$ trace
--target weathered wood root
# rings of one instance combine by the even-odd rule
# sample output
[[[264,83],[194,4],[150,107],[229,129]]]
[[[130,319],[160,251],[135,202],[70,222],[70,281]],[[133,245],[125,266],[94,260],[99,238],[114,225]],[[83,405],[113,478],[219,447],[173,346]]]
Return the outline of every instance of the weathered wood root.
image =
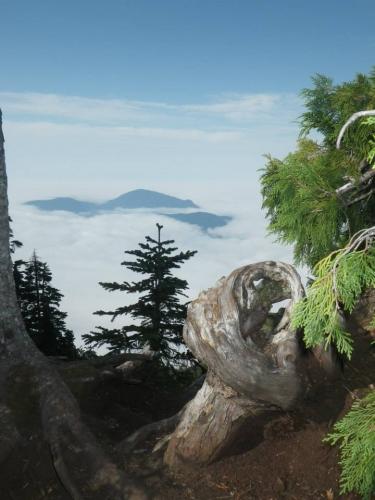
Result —
[[[164,439],[168,433],[173,432],[179,423],[188,405],[186,402],[179,412],[171,416],[161,420],[144,425],[129,436],[121,441],[115,446],[122,456],[129,454],[135,449],[150,438],[156,436],[160,436]],[[206,378],[206,374],[204,374],[199,377],[185,389],[182,395],[181,400],[190,402],[201,388]],[[156,444],[156,448],[159,449],[159,448]]]
[[[169,442],[164,459],[171,468],[185,466],[190,463],[210,463],[226,453],[244,427],[251,425],[251,418],[259,418],[277,409],[288,409],[295,403],[302,389],[303,379],[297,368],[301,354],[299,338],[290,326],[290,313],[294,303],[303,297],[304,292],[299,275],[292,266],[278,262],[267,261],[239,268],[221,280],[213,287],[201,293],[197,299],[189,304],[187,318],[184,328],[184,339],[196,357],[209,371],[202,388],[189,404]],[[273,304],[289,298],[289,304],[279,314],[271,313]]]
[[[176,414],[170,417],[145,425],[117,444],[116,449],[123,455],[129,454],[142,443],[143,443],[153,436],[160,435],[165,435],[173,431],[178,424],[185,409],[185,406]]]
[[[246,424],[252,425],[251,421],[256,418],[267,418],[270,413],[278,410],[276,407],[258,402],[242,396],[229,387],[224,385],[218,378],[211,374],[206,380],[195,398],[188,404],[175,432],[171,436],[163,461],[173,469],[187,467],[191,464],[204,463],[210,463],[230,452],[236,440]]]
[[[82,421],[78,404],[56,372],[39,353],[34,353],[30,351],[26,357],[20,357],[9,365],[8,371],[19,381],[15,390],[19,391],[24,387],[24,392],[32,388],[34,402],[29,411],[33,412],[32,419],[40,422],[36,430],[43,433],[45,441],[49,447],[51,454],[51,460],[57,476],[66,492],[75,500],[87,499],[92,500],[112,499],[117,500],[131,499],[138,500],[147,498],[145,491],[136,481],[126,477],[109,457],[103,451],[92,434]],[[21,430],[14,425],[14,434],[17,438],[12,447],[28,442],[29,437],[27,425],[23,425]],[[10,407],[3,415],[7,416],[8,422],[12,423],[19,418]],[[15,411],[17,411],[17,397],[24,397],[19,394],[11,399],[16,403]],[[4,384],[5,392],[11,389],[9,381]],[[25,422],[31,416],[25,415]],[[0,437],[3,438],[3,428]]]
[[[8,407],[4,403],[0,403],[0,427],[1,431],[0,438],[0,466],[8,457],[13,449],[17,447],[21,440],[21,436],[17,428],[12,419],[12,413]]]

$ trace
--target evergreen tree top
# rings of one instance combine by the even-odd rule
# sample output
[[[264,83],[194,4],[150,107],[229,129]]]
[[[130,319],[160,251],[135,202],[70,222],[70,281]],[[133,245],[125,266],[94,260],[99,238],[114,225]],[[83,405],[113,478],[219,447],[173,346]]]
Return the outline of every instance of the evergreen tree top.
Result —
[[[182,328],[186,313],[186,304],[181,304],[180,297],[186,297],[185,291],[189,288],[187,281],[174,275],[173,271],[180,268],[183,263],[195,255],[196,251],[179,251],[175,244],[174,240],[162,240],[161,235],[162,225],[157,224],[157,237],[145,236],[145,242],[139,243],[137,249],[124,251],[128,255],[134,256],[134,260],[125,260],[121,264],[134,273],[142,275],[140,281],[106,282],[99,283],[107,292],[119,291],[131,294],[135,293],[139,294],[137,302],[119,307],[112,311],[97,311],[93,313],[101,316],[108,315],[113,320],[124,315],[133,322],[120,328],[111,329],[100,327],[95,331],[83,336],[86,344],[97,346],[107,345],[113,352],[120,352],[125,350],[142,348],[148,346],[156,353],[162,363],[173,366],[186,359],[186,350],[183,346],[182,335]]]
[[[23,245],[24,244],[20,241],[14,238],[14,234],[11,225],[9,228],[9,229],[10,251],[11,252],[9,253],[14,254],[17,248],[21,248]],[[11,217],[9,217],[9,223],[13,222],[12,221]]]
[[[332,79],[324,75],[318,74],[312,77],[313,88],[302,89],[301,95],[304,101],[306,111],[300,116],[301,136],[307,136],[312,130],[321,134],[323,144],[329,148],[334,149],[341,128],[351,115],[360,110],[375,109],[375,68],[367,75],[359,73],[350,81],[335,86]],[[357,123],[351,128],[344,145],[345,150],[360,160],[365,156],[368,145],[367,137],[371,136],[371,131],[362,129]]]
[[[77,351],[74,344],[74,335],[66,326],[65,321],[68,314],[60,310],[60,305],[63,295],[59,290],[52,285],[52,273],[47,263],[41,261],[35,251],[34,251],[29,261],[15,261],[13,271],[18,301],[27,332],[41,351],[48,355],[61,355],[72,359],[77,357]]]
[[[342,127],[352,114],[360,110],[375,109],[375,69],[368,76],[359,74],[351,81],[335,86],[331,79],[322,75],[316,75],[313,79],[313,87],[302,91],[306,110],[300,118],[300,130],[301,136],[297,149],[282,160],[267,156],[267,162],[261,177],[263,204],[270,222],[269,229],[281,242],[293,245],[295,261],[312,267],[327,254],[338,249],[347,243],[351,236],[361,229],[372,226],[375,215],[375,201],[372,192],[375,187],[375,175],[370,172],[375,155],[371,156],[375,131],[375,121],[359,120],[345,133],[340,151],[336,149],[336,140]],[[311,132],[318,132],[320,139],[315,141],[307,136]]]

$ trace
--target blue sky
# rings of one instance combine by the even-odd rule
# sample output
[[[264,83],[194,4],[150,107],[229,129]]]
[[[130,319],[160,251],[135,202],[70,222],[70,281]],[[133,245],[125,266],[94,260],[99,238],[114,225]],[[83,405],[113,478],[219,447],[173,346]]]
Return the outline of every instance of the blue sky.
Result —
[[[1,0],[1,69],[0,88],[9,91],[31,91],[84,96],[166,101],[171,102],[196,102],[224,92],[250,93],[267,92],[297,92],[309,83],[310,76],[315,72],[328,73],[338,80],[351,78],[355,72],[367,72],[374,62],[375,38],[373,27],[375,16],[375,3],[371,0],[333,0],[327,1],[273,0],[110,0],[106,2],[94,0],[65,0],[7,1]]]
[[[328,1],[262,0],[75,0],[0,0],[0,106],[3,110],[11,214],[16,237],[25,243],[18,256],[26,258],[35,250],[51,266],[57,287],[65,294],[64,307],[68,313],[69,325],[78,334],[88,332],[99,320],[91,315],[93,310],[117,307],[120,299],[100,289],[96,282],[118,280],[124,249],[132,249],[161,222],[167,238],[173,238],[181,249],[195,249],[199,252],[180,272],[189,281],[192,297],[238,266],[265,259],[292,260],[291,248],[278,246],[266,233],[266,221],[261,208],[259,177],[266,152],[280,158],[295,148],[298,132],[297,118],[304,109],[298,92],[310,84],[310,77],[316,72],[332,76],[336,82],[352,79],[357,72],[368,73],[375,63],[374,0],[332,0]],[[102,215],[88,219],[63,213],[45,214],[22,204],[26,200],[64,196],[93,200],[106,200],[136,188],[153,189],[196,202],[205,210],[234,217],[231,223],[208,236],[194,227],[147,213]]]

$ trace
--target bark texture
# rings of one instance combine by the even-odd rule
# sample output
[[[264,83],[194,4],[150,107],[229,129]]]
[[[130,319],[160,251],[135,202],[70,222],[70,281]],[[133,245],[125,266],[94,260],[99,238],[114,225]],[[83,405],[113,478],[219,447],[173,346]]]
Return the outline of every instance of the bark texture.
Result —
[[[63,488],[53,498],[94,499],[109,499],[113,500],[129,498],[136,499],[146,498],[143,490],[128,479],[105,454],[81,419],[78,404],[52,365],[36,348],[26,332],[17,303],[9,247],[9,235],[7,181],[5,162],[4,140],[0,111],[0,451],[0,461],[4,462],[17,447],[32,446],[30,428],[34,422],[37,432],[42,428],[46,444],[49,448],[54,471]]]
[[[290,314],[293,304],[303,296],[304,292],[298,273],[292,266],[279,262],[267,261],[239,268],[218,282],[216,286],[201,293],[198,298],[189,305],[187,318],[184,329],[184,339],[194,354],[208,370],[208,375],[201,389],[187,406],[179,424],[172,436],[165,454],[165,462],[172,467],[179,467],[188,463],[211,462],[225,453],[250,419],[277,410],[290,408],[297,399],[301,389],[301,378],[297,368],[301,352],[296,332],[290,328]],[[288,305],[277,313],[271,311],[272,305],[289,298]]]
[[[373,328],[373,324],[375,316],[375,289],[367,289],[362,295],[358,303],[350,316],[354,323],[375,337],[375,328]]]

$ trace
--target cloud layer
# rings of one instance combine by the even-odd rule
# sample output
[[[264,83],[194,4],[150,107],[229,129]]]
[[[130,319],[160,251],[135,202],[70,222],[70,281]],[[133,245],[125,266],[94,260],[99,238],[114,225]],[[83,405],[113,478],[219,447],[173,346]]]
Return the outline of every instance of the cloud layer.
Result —
[[[120,305],[135,300],[121,293],[108,293],[98,285],[98,281],[113,281],[136,280],[140,278],[119,264],[124,260],[124,251],[136,248],[146,235],[156,236],[156,221],[164,225],[163,233],[166,239],[174,239],[180,250],[198,250],[197,255],[185,264],[177,274],[188,281],[190,287],[189,298],[195,298],[200,291],[211,286],[222,276],[227,274],[237,267],[253,262],[271,259],[291,261],[290,249],[272,244],[272,240],[266,237],[264,225],[260,218],[255,219],[251,211],[238,209],[234,219],[228,226],[212,231],[210,237],[195,227],[148,213],[123,214],[115,213],[86,218],[66,213],[45,213],[23,206],[14,209],[12,213],[15,235],[24,242],[24,248],[17,251],[16,257],[28,258],[34,248],[42,260],[47,261],[53,273],[55,285],[64,293],[63,307],[68,313],[68,323],[79,339],[81,334],[86,333],[99,324],[109,326],[109,320],[92,316],[93,311],[100,309],[111,310]],[[122,324],[123,320],[117,320],[117,325]]]
[[[148,234],[154,234],[156,221],[165,225],[165,237],[175,239],[178,248],[198,250],[198,254],[181,269],[180,274],[190,283],[190,297],[194,298],[199,291],[213,285],[217,279],[239,266],[260,260],[275,259],[291,261],[290,250],[276,245],[266,236],[265,221],[261,208],[259,173],[265,162],[263,155],[270,152],[275,156],[283,156],[295,147],[297,132],[295,120],[301,112],[299,100],[294,95],[258,94],[224,94],[201,103],[163,103],[29,93],[0,92],[0,105],[3,109],[9,184],[10,208],[15,234],[25,244],[18,256],[28,257],[35,248],[42,260],[49,262],[55,278],[55,284],[65,295],[63,307],[69,314],[69,324],[78,336],[91,330],[99,321],[91,313],[98,309],[112,308],[131,299],[107,293],[98,286],[98,281],[133,279],[120,264],[124,250],[134,248]],[[208,236],[195,227],[148,213],[108,214],[87,218],[64,213],[42,213],[21,204],[27,200],[67,196],[96,201],[109,199],[136,188],[151,189],[182,198],[191,199],[207,211],[234,217],[231,223]]]
[[[84,123],[100,123],[108,125],[123,125],[130,122],[142,123],[158,121],[169,123],[174,120],[209,119],[218,119],[233,122],[249,122],[255,118],[259,121],[271,115],[275,118],[280,110],[299,105],[299,101],[294,94],[224,94],[205,103],[174,104],[170,103],[146,101],[135,101],[116,99],[100,99],[52,94],[30,93],[0,92],[0,101],[6,112],[14,116],[20,116],[47,117],[55,121],[60,120]]]

